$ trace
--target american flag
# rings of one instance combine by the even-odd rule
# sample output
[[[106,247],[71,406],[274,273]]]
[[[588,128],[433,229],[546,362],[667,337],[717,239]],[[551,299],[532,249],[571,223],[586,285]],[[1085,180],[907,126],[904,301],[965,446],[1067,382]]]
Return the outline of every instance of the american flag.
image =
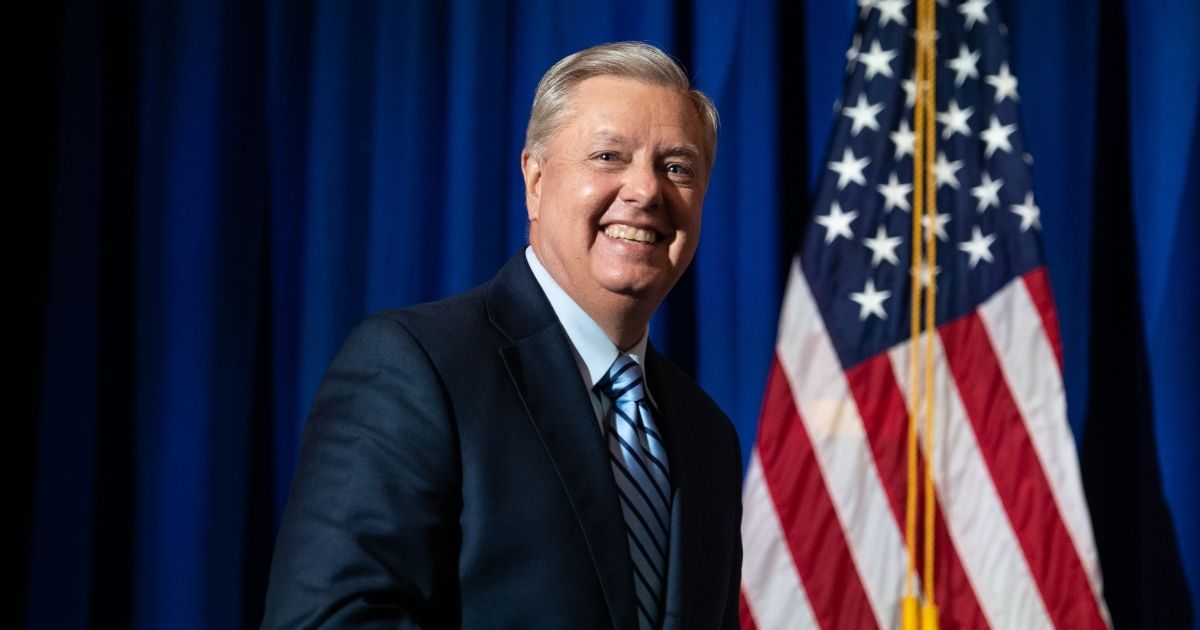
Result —
[[[1111,625],[1101,593],[1101,574],[1065,407],[1060,337],[1040,243],[1039,211],[1018,123],[1019,85],[1007,60],[1006,30],[989,0],[970,0],[936,7],[936,215],[926,223],[937,238],[936,266],[911,273],[915,10],[908,0],[860,0],[862,10],[847,58],[845,85],[812,219],[792,266],[782,307],[775,354],[744,490],[742,621],[745,628],[897,628],[907,569],[905,534],[911,283],[935,282],[933,474],[936,486],[934,598],[943,628],[1102,628]]]

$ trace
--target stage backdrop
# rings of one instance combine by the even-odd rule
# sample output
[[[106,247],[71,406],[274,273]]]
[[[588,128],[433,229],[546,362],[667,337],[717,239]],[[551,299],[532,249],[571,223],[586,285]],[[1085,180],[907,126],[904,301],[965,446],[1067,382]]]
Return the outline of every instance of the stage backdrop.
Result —
[[[32,312],[17,358],[32,368],[17,395],[32,422],[15,447],[32,455],[19,503],[25,543],[14,566],[28,627],[234,628],[258,624],[274,535],[295,462],[307,405],[343,334],[369,312],[443,297],[484,281],[527,241],[518,158],[534,83],[558,57],[597,42],[647,40],[677,55],[721,110],[720,148],[705,206],[703,238],[695,263],[652,324],[652,341],[698,379],[735,421],[746,453],[753,442],[785,276],[823,159],[858,3],[685,0],[618,1],[282,2],[128,0],[52,4],[33,50],[49,61],[29,124],[42,143],[29,154],[44,220],[23,220],[38,255],[15,272],[31,278]],[[1200,591],[1200,465],[1199,219],[1200,177],[1200,7],[1189,0],[1156,3],[1018,0],[1004,4],[1050,274],[1061,324],[1071,425],[1078,445],[1113,617],[1119,628],[1164,618],[1189,627]]]

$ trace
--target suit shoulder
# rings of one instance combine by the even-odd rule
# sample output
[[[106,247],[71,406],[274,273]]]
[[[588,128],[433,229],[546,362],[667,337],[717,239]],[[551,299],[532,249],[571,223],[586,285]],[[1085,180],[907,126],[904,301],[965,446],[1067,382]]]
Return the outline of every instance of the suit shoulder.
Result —
[[[462,334],[464,330],[474,328],[488,321],[485,302],[481,286],[443,299],[400,308],[381,311],[369,315],[360,325],[369,328],[386,328],[396,326],[402,328],[418,340],[429,337],[444,337],[450,333]]]
[[[348,336],[346,346],[362,348],[369,352],[387,352],[396,349],[396,343],[403,343],[406,348],[418,347],[433,363],[444,366],[458,365],[454,357],[461,357],[465,360],[479,356],[480,351],[506,344],[504,336],[490,321],[482,287],[476,288],[444,299],[401,308],[376,312],[363,319]],[[363,348],[374,344],[377,349]]]

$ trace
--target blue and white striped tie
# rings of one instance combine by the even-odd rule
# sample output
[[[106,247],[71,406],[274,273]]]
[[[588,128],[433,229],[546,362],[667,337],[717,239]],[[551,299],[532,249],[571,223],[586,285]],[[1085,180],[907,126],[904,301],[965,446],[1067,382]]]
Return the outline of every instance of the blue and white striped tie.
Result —
[[[670,507],[669,469],[664,446],[648,405],[641,368],[632,358],[622,354],[614,362],[608,373],[595,387],[613,402],[606,413],[605,424],[612,468],[618,490],[627,531],[634,572],[634,584],[638,607],[640,629],[647,630],[660,627],[662,606],[665,589]]]

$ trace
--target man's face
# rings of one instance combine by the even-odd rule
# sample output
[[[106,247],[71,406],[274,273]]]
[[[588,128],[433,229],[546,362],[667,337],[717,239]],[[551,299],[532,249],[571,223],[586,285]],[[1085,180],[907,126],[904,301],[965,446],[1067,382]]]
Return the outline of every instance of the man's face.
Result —
[[[691,262],[698,243],[702,204],[709,177],[701,121],[687,95],[673,89],[610,76],[599,76],[579,82],[570,98],[565,121],[548,141],[540,159],[527,153],[522,156],[531,243],[541,262],[561,286],[590,314],[630,299],[654,309]]]

